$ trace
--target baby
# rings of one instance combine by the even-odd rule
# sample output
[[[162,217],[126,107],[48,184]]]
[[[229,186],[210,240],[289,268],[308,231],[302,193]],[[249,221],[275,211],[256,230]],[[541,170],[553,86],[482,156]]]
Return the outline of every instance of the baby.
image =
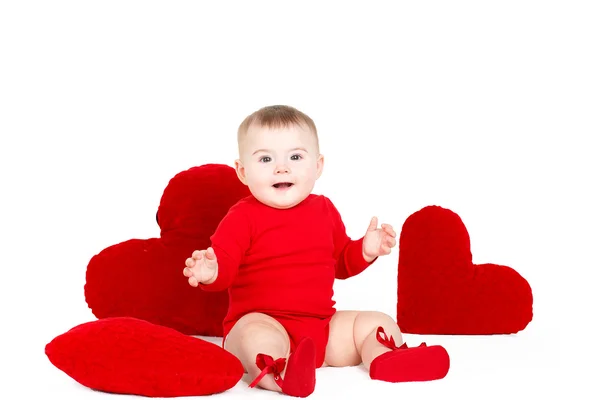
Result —
[[[333,297],[333,280],[348,278],[359,274],[382,256],[388,255],[396,244],[396,233],[391,225],[383,224],[379,227],[377,217],[372,218],[362,239],[353,240],[348,236],[340,214],[327,196],[312,194],[316,180],[322,175],[324,159],[320,152],[316,126],[312,119],[297,109],[287,106],[271,106],[263,108],[248,116],[238,128],[239,159],[234,162],[238,177],[249,188],[251,195],[241,200],[231,208],[211,237],[211,248],[196,251],[185,262],[183,273],[191,285],[206,291],[228,290],[230,303],[224,322],[223,347],[240,359],[254,386],[298,397],[306,397],[314,391],[316,368],[330,366],[336,367],[364,365],[373,379],[395,382],[440,379],[446,375],[450,359],[443,347],[425,345],[409,348],[403,342],[399,327],[389,315],[374,311],[335,311]]]

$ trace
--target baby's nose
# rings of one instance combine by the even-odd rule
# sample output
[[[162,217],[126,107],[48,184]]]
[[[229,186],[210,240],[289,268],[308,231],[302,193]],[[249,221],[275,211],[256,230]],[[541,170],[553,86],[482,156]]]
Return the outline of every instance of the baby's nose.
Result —
[[[278,165],[276,168],[276,173],[289,173],[289,169],[287,165]]]

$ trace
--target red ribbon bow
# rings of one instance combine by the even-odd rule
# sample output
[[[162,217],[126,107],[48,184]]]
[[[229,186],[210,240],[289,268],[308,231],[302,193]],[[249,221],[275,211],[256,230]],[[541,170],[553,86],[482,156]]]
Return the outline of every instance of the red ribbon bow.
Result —
[[[261,371],[261,372],[257,377],[250,385],[251,388],[255,387],[258,383],[265,375],[269,373],[273,373],[275,382],[281,387],[282,385],[281,374],[285,367],[286,362],[285,358],[281,358],[274,360],[271,356],[263,354],[258,354],[256,360],[256,364]]]
[[[393,337],[388,337],[386,333],[384,331],[383,327],[379,326],[377,330],[377,339],[380,343],[389,348],[393,350],[399,349],[403,349],[407,348],[407,344],[405,343],[400,346],[396,345]]]
[[[377,332],[377,339],[380,343],[393,350],[402,349],[407,349],[408,347],[406,343],[404,343],[400,346],[396,345],[393,337],[388,337],[385,333],[383,327],[378,327]],[[426,347],[426,343],[422,342],[418,347]],[[383,335],[383,337],[380,336]]]

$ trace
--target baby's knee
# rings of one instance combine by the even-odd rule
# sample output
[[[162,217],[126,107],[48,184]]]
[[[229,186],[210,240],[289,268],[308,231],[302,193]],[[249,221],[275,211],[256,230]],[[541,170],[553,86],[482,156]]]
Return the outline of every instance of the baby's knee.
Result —
[[[275,341],[280,342],[284,342],[285,337],[282,331],[270,323],[263,321],[256,321],[246,324],[240,328],[239,333],[240,338],[244,341],[251,341],[255,342],[266,341],[270,342]]]
[[[385,327],[390,325],[397,326],[395,320],[390,316],[382,312],[376,311],[361,311],[357,316],[355,321],[355,325],[362,325],[371,326],[374,328],[381,326]]]
[[[388,315],[384,313],[376,311],[362,311],[357,314],[354,323],[353,331],[356,348],[359,354],[362,354],[363,345],[367,339],[375,337],[378,328],[382,327],[386,335],[394,337],[397,342],[401,344],[402,336],[396,322]]]
[[[363,311],[358,314],[355,320],[354,329],[355,338],[356,337],[364,338],[380,327],[382,328],[387,335],[396,337],[396,340],[402,340],[402,334],[395,320],[390,316],[382,312],[376,311]]]
[[[282,325],[277,321],[272,318],[265,315],[253,314],[248,314],[240,319],[231,331],[229,337],[243,347],[257,347],[261,348],[265,346],[270,348],[285,349],[289,348],[289,339],[287,333]]]

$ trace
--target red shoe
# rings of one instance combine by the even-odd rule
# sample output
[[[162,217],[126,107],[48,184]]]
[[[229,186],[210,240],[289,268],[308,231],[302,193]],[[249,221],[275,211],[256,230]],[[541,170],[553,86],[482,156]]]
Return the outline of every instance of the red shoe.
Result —
[[[316,351],[314,343],[311,338],[304,338],[299,343],[294,352],[290,355],[285,376],[285,378],[280,377],[286,365],[286,358],[280,358],[275,360],[270,356],[261,353],[257,355],[256,364],[261,371],[258,377],[248,386],[253,387],[268,373],[273,373],[275,381],[285,394],[296,397],[306,397],[313,393],[316,381]]]
[[[443,378],[448,374],[450,363],[449,356],[446,350],[441,345],[428,346],[423,342],[417,347],[409,348],[406,343],[396,347],[393,337],[388,338],[381,326],[377,331],[377,340],[384,345],[393,350],[382,354],[373,360],[370,367],[370,377],[375,380],[380,380],[390,382],[429,381]],[[379,336],[383,333],[383,338]]]

